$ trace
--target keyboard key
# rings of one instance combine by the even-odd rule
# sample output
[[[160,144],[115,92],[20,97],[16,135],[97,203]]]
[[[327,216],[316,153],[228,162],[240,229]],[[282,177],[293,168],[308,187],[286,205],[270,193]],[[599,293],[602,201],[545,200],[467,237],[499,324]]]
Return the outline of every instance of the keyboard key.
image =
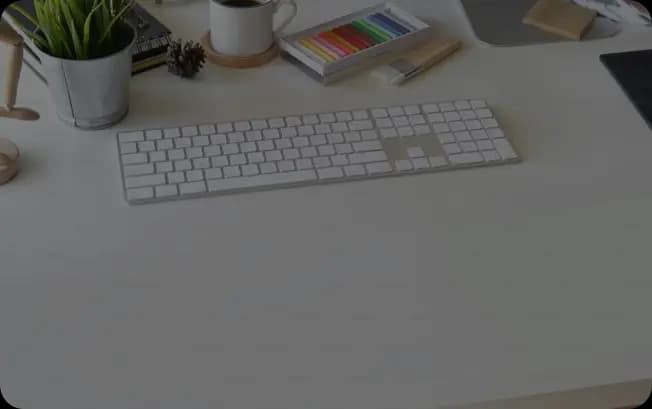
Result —
[[[476,140],[487,139],[489,137],[486,131],[484,130],[475,130],[471,132],[472,138]]]
[[[210,139],[212,144],[217,145],[226,144],[227,142],[227,136],[223,134],[217,134],[215,135],[211,135]]]
[[[178,194],[178,192],[177,185],[161,185],[155,187],[155,196],[158,198],[170,197],[179,195]]]
[[[489,137],[490,137],[493,139],[499,138],[503,138],[506,136],[505,135],[502,129],[498,128],[491,128],[493,129],[489,129],[486,131]]]
[[[190,160],[185,159],[183,160],[179,160],[174,162],[174,166],[176,171],[183,171],[192,169],[192,165]]]
[[[160,173],[171,172],[173,171],[173,163],[168,161],[164,162],[159,162],[155,164],[156,166],[156,173]]]
[[[388,128],[392,128],[394,125],[392,120],[388,118],[385,118],[381,119],[377,119],[376,122],[377,126],[381,129]]]
[[[333,155],[336,153],[335,149],[333,145],[322,145],[317,148],[318,150],[318,154],[321,156],[328,156]]]
[[[271,140],[280,138],[280,133],[278,129],[266,129],[262,131],[264,139],[266,139]]]
[[[165,184],[165,175],[161,174],[153,174],[151,175],[128,177],[125,178],[125,187],[128,189],[132,188],[136,188],[148,186],[153,186],[163,184]]]
[[[251,121],[252,129],[256,130],[260,130],[268,128],[267,121],[263,119],[264,120],[255,120]]]
[[[214,180],[208,181],[208,187],[211,192],[223,191],[237,189],[264,187],[276,185],[292,184],[316,180],[317,176],[314,170],[306,170],[304,171],[292,171],[246,177],[241,177],[229,179]]]
[[[134,153],[136,154],[131,154],[123,155],[122,157],[122,161],[123,165],[127,165],[138,164],[147,162],[148,158],[146,153]]]
[[[322,123],[328,124],[336,122],[337,120],[334,114],[330,113],[326,113],[324,114],[320,114],[319,116],[321,124]]]
[[[126,154],[137,153],[138,151],[138,147],[137,143],[121,143],[120,150],[122,154]]]
[[[415,158],[417,159],[412,159],[413,168],[417,170],[426,169],[430,167],[430,163],[428,159],[429,158]]]
[[[331,162],[329,158],[327,157],[316,157],[311,160],[316,168],[326,168],[331,166]]]
[[[274,173],[278,172],[277,164],[273,163],[263,163],[261,164],[260,165],[260,172],[264,174]]]
[[[337,153],[340,154],[352,153],[353,152],[353,148],[351,144],[347,143],[343,143],[345,144],[336,144],[335,147]]]
[[[283,152],[284,157],[286,160],[291,159],[295,159],[300,158],[300,153],[298,149],[284,149]]]
[[[205,170],[205,175],[206,179],[219,179],[223,177],[223,173],[221,168],[211,168]]]
[[[426,155],[421,147],[410,147],[407,149],[408,155],[411,159],[423,157]]]
[[[257,146],[255,142],[246,142],[240,144],[240,150],[242,153],[246,153],[253,152],[258,150]]]
[[[181,130],[182,135],[185,137],[190,137],[195,136],[199,134],[198,128],[195,126],[189,126],[187,127],[183,127]]]
[[[129,201],[143,200],[150,199],[154,197],[154,193],[153,188],[149,187],[133,189],[127,189],[126,194],[128,202]]]
[[[172,149],[174,146],[173,141],[169,139],[164,139],[156,141],[157,150],[161,151],[164,150]]]
[[[376,109],[372,109],[371,112],[372,112],[372,116],[377,119],[383,118],[387,118],[389,115],[388,111],[386,109],[382,108],[378,108]]]
[[[293,117],[286,117],[285,120],[288,127],[294,127],[299,126],[303,124],[302,121],[299,117],[291,116]]]
[[[392,107],[388,109],[389,115],[392,117],[404,116],[405,114],[405,112],[402,107]]]
[[[294,171],[296,168],[294,161],[290,160],[286,160],[278,162],[278,168],[280,172],[285,172]]]
[[[436,123],[445,122],[445,120],[444,116],[440,113],[434,113],[428,115],[428,121],[432,123]]]
[[[473,109],[477,109],[486,107],[487,106],[485,101],[481,100],[473,100],[469,102],[471,103],[470,104]]]
[[[222,169],[223,171],[224,178],[230,178],[237,177],[241,176],[240,166],[228,166],[230,167],[225,167]]]
[[[477,142],[477,145],[478,149],[483,151],[488,150],[492,150],[495,148],[494,147],[491,141],[487,140],[481,140]]]
[[[204,181],[199,182],[183,183],[179,185],[180,194],[182,195],[203,193],[207,191],[206,184]]]
[[[462,152],[460,147],[458,146],[460,145],[453,143],[455,144],[447,144],[443,146],[445,152],[449,155],[457,154]]]
[[[365,142],[361,142],[355,143],[354,142],[353,147],[356,152],[363,152],[381,150],[382,146],[380,142],[378,141],[367,141]]]
[[[365,110],[356,110],[358,111],[353,111],[352,115],[354,120],[365,120],[369,118],[369,115],[367,111]]]
[[[296,166],[298,170],[302,170],[311,169],[314,167],[312,160],[307,158],[301,158],[303,159],[298,159],[296,162]]]
[[[226,156],[219,156],[211,158],[211,163],[214,168],[220,167],[224,167],[229,165],[228,157]]]
[[[381,132],[381,136],[384,138],[393,138],[398,137],[398,133],[396,129],[392,128],[388,129],[382,129]]]
[[[239,132],[251,130],[252,129],[251,124],[249,121],[242,121],[234,123],[234,127],[235,131],[241,131]]]
[[[401,117],[397,117],[393,118],[393,122],[396,127],[400,127],[409,126],[410,124],[408,118],[404,116],[399,116]]]
[[[319,123],[320,122],[318,116],[313,114],[303,115],[303,123],[306,125],[314,125]]]
[[[307,146],[310,144],[308,138],[304,136],[299,136],[301,137],[297,137],[293,138],[293,143],[294,147],[300,148],[301,147]]]
[[[274,141],[267,140],[263,141],[258,142],[258,150],[263,151],[275,150],[275,146],[273,142]]]
[[[445,123],[436,123],[432,125],[433,129],[437,134],[442,133],[450,132],[451,130],[451,128]]]
[[[276,148],[279,149],[285,149],[293,147],[291,139],[286,138],[282,138],[275,141]]]
[[[335,114],[337,119],[339,122],[343,122],[352,121],[353,119],[352,113],[350,112],[344,111],[346,112],[339,112]]]
[[[254,152],[247,154],[248,162],[253,163],[258,163],[263,162],[265,161],[264,154],[265,153],[259,152]]]
[[[183,137],[175,139],[175,147],[178,148],[185,148],[190,147],[192,146],[192,142],[190,138],[188,137]]]
[[[344,134],[345,140],[350,143],[352,142],[356,142],[361,140],[361,134],[358,132],[348,132]]]
[[[211,164],[211,162],[209,158],[199,158],[194,160],[193,161],[193,168],[196,169],[203,169],[210,168]]]
[[[394,164],[398,172],[410,171],[414,169],[414,168],[411,161],[409,160],[399,160],[394,162]]]
[[[415,134],[420,136],[425,135],[429,135],[433,133],[427,125],[416,125],[418,126],[414,126],[414,128]]]
[[[201,147],[194,147],[190,148],[185,148],[186,156],[187,158],[191,159],[201,157],[203,156],[203,151]]]
[[[186,171],[186,179],[190,182],[200,181],[204,179],[204,176],[203,171],[199,170],[194,170],[190,171]]]
[[[475,111],[475,112],[478,118],[483,119],[488,118],[492,118],[493,116],[492,112],[488,109],[479,109]]]
[[[473,153],[465,153],[453,155],[448,156],[451,163],[459,165],[480,163],[484,162],[484,158],[478,151]]]
[[[119,134],[119,141],[122,143],[143,141],[145,139],[144,132],[142,131],[138,131],[134,132],[130,132],[124,133]]]
[[[350,177],[361,176],[362,176],[366,175],[366,171],[363,165],[351,165],[350,166],[346,166],[344,169],[345,174]]]
[[[260,173],[258,166],[259,165],[253,164],[248,165],[242,166],[242,175],[245,176],[249,176],[256,175]]]
[[[426,118],[422,115],[411,115],[413,116],[409,116],[408,119],[410,123],[410,125],[414,126],[417,125],[422,125],[426,123]]]
[[[231,123],[222,123],[217,125],[217,133],[223,133],[221,134],[233,132],[233,124]]]
[[[181,136],[181,134],[179,128],[168,128],[163,130],[164,137],[173,139]]]
[[[438,168],[443,167],[448,165],[448,164],[447,160],[443,157],[441,156],[437,156],[439,157],[431,157],[429,158],[430,166],[434,168]]]
[[[208,136],[203,135],[201,136],[196,136],[192,138],[192,145],[196,147],[199,147],[209,145],[209,140]]]
[[[512,147],[506,139],[501,138],[499,139],[493,139],[493,143],[496,149],[503,159],[508,160],[515,159],[518,157]]]
[[[235,154],[229,156],[229,164],[233,166],[236,165],[242,165],[247,163],[247,160],[244,154]]]
[[[368,141],[371,140],[377,140],[379,139],[379,135],[377,131],[375,130],[363,130],[361,133],[362,140]]]
[[[455,137],[458,142],[464,142],[471,141],[472,139],[471,135],[469,132],[465,131],[460,131],[462,132],[455,132]]]
[[[329,179],[335,179],[344,177],[344,173],[342,169],[338,167],[328,167],[330,168],[326,168],[318,169],[317,172],[320,179],[328,180]]]
[[[464,143],[460,143],[460,148],[461,148],[463,152],[474,152],[478,151],[478,148],[475,142],[462,142]]]
[[[326,144],[327,142],[326,137],[323,135],[314,135],[310,137],[310,142],[313,146],[317,146]]]
[[[414,105],[409,105],[403,107],[405,114],[409,116],[410,115],[415,115],[420,114],[420,110],[418,106]]]
[[[438,113],[440,110],[437,104],[426,104],[422,105],[423,112],[427,114],[434,113]]]
[[[373,151],[375,152],[355,153],[349,155],[349,161],[353,164],[372,163],[370,162],[387,161],[387,156],[384,151]]]
[[[349,130],[347,123],[343,122],[336,122],[338,123],[333,123],[331,126],[333,131],[336,132],[345,132]]]
[[[150,163],[146,164],[134,165],[124,166],[123,171],[125,176],[137,176],[149,174],[154,174],[154,165]]]
[[[146,139],[149,140],[159,140],[163,138],[163,134],[162,130],[149,130],[145,132]]]
[[[263,138],[262,132],[259,130],[256,130],[252,131],[247,131],[246,134],[246,140],[250,142],[253,142],[262,140]]]
[[[406,127],[400,127],[397,129],[399,136],[404,137],[414,136],[415,134],[414,130],[413,128],[409,126],[404,126]]]
[[[297,136],[297,132],[296,128],[292,127],[287,127],[289,128],[281,128],[281,136],[284,138],[288,138]]]
[[[286,124],[284,118],[275,118],[269,120],[269,127],[272,128],[281,128],[286,126]]]
[[[281,151],[277,150],[273,150],[275,151],[271,151],[265,152],[265,157],[267,162],[275,161],[279,161],[283,159]]]
[[[443,133],[438,135],[438,138],[441,144],[455,143],[456,141],[456,139],[453,134],[449,133]]]
[[[459,110],[466,110],[471,108],[471,106],[468,101],[464,100],[459,100],[454,103],[456,109]]]
[[[439,107],[442,112],[454,111],[455,109],[454,105],[453,104],[449,102],[444,102],[446,103],[441,103],[440,102]]]
[[[347,165],[350,163],[346,155],[336,155],[331,157],[331,160],[334,166],[342,166]]]
[[[380,174],[392,172],[392,167],[390,163],[385,161],[385,162],[370,163],[370,164],[365,165],[366,167],[367,172],[371,175],[376,174]]]
[[[174,172],[172,173],[168,173],[167,176],[168,183],[172,184],[177,183],[181,183],[185,182],[185,173],[183,172]]]
[[[372,129],[373,125],[371,121],[369,120],[362,120],[358,121],[353,121],[349,123],[349,128],[353,131],[358,131]]]
[[[466,123],[465,124],[468,130],[477,130],[482,129],[482,124],[477,120],[468,120],[464,122]]]
[[[305,125],[298,128],[298,134],[301,136],[307,136],[314,135],[315,133],[314,127],[311,125]]]
[[[495,151],[483,151],[482,154],[484,158],[487,162],[495,162],[501,160],[501,156]]]
[[[485,129],[498,127],[498,124],[496,120],[492,118],[488,118],[490,119],[482,119],[481,122]]]
[[[334,133],[328,135],[327,138],[330,144],[342,143],[345,141],[344,137],[342,133]]]
[[[455,122],[450,122],[449,125],[450,129],[454,132],[462,131],[467,129],[464,123],[459,121],[453,121]]]
[[[320,124],[315,126],[315,133],[320,134],[327,134],[332,132],[330,125],[326,124]]]
[[[235,154],[240,152],[239,147],[239,145],[235,143],[232,143],[228,144],[222,145],[222,148],[223,154],[228,155]]]
[[[216,133],[217,131],[214,125],[212,124],[206,124],[208,125],[203,125],[199,126],[199,131],[201,135],[203,135],[208,136]]]
[[[307,147],[301,148],[301,153],[302,157],[307,158],[309,158],[317,156],[317,149],[313,146],[309,146]]]

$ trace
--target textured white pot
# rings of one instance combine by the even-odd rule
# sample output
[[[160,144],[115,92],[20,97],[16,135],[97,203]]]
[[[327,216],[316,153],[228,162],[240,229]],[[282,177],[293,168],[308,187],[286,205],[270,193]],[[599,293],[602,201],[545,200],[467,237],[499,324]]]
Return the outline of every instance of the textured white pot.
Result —
[[[75,127],[86,129],[99,129],[109,127],[123,119],[129,111],[129,95],[132,65],[132,51],[136,36],[135,30],[130,26],[125,25],[131,34],[131,40],[123,49],[109,56],[88,60],[72,60],[56,58],[41,51],[40,55],[51,95],[57,114],[64,122]]]

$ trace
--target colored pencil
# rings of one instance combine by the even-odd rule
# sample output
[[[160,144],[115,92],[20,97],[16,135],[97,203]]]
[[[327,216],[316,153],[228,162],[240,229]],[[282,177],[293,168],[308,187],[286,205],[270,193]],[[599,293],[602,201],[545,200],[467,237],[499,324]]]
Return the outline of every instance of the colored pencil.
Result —
[[[379,33],[375,30],[368,24],[361,20],[356,20],[351,23],[354,27],[363,32],[368,36],[369,36],[375,40],[377,44],[382,43],[386,41],[391,40],[391,37]]]
[[[313,42],[308,39],[302,39],[298,40],[300,44],[314,52],[328,62],[334,62],[337,58],[329,53],[323,50],[319,45],[315,45]]]
[[[367,17],[368,20],[380,26],[381,27],[386,31],[397,37],[399,37],[405,34],[406,33],[402,30],[398,29],[394,26],[390,24],[389,24],[384,20],[380,18],[376,15],[371,15]]]
[[[362,19],[362,20],[371,26],[376,30],[390,37],[390,39],[393,39],[398,37],[398,35],[387,29],[370,18],[370,16],[368,16]]]
[[[345,57],[350,54],[348,52],[337,45],[323,38],[319,35],[310,38],[315,42],[323,49],[330,53],[335,55],[338,59]]]
[[[402,25],[397,21],[393,19],[382,13],[377,13],[373,16],[375,16],[379,19],[385,21],[385,23],[392,26],[397,30],[403,34],[407,34],[411,32],[412,31],[408,28]]]
[[[333,46],[334,46],[345,52],[347,56],[348,55],[356,53],[358,50],[354,48],[349,44],[344,41],[337,35],[331,32],[325,32],[318,35],[318,36]]]
[[[333,30],[336,33],[350,42],[362,49],[366,49],[374,45],[368,40],[364,37],[358,34],[358,32],[351,30],[349,24],[344,26],[340,26]]]

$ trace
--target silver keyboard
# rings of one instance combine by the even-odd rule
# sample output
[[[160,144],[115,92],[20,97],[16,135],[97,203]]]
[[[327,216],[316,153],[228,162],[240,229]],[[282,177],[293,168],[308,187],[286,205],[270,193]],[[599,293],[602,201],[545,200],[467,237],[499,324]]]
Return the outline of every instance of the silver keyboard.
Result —
[[[120,132],[117,137],[125,197],[128,202],[134,204],[236,192],[420,173],[516,162],[520,159],[484,100],[459,100],[448,102],[418,104],[217,123],[170,128]]]

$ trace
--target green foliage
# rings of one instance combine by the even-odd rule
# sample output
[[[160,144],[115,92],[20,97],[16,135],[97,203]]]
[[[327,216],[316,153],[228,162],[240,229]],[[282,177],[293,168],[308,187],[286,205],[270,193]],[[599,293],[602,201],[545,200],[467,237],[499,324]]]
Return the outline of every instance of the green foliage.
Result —
[[[14,3],[10,6],[31,21],[37,28],[32,32],[26,32],[37,46],[45,52],[58,58],[82,60],[104,57],[118,51],[125,46],[130,37],[126,32],[122,19],[134,4],[134,0],[34,0],[35,16]]]

